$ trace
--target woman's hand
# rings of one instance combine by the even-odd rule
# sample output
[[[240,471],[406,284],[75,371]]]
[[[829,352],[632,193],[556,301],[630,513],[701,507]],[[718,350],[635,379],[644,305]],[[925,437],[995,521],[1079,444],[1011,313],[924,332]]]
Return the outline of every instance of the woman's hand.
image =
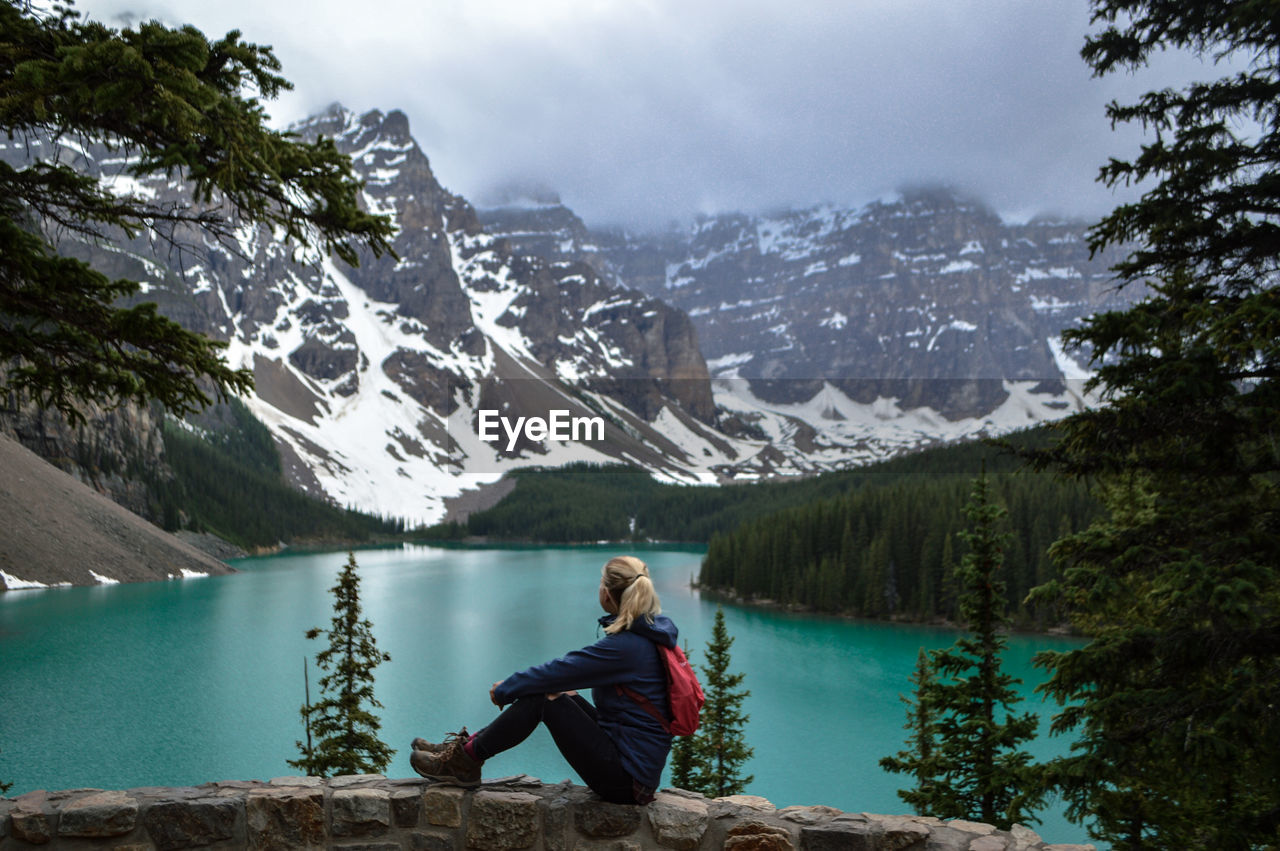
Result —
[[[492,703],[501,708],[502,704],[499,703],[496,697],[496,688],[501,685],[503,681],[497,681],[492,684],[489,694]]]

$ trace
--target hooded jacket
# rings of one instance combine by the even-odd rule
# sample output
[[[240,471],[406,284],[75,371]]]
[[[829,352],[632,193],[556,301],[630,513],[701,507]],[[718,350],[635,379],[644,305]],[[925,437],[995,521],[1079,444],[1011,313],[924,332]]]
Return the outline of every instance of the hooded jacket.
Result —
[[[675,647],[678,631],[674,623],[666,616],[656,615],[651,622],[645,617],[637,618],[629,628],[612,635],[606,634],[596,643],[547,662],[510,675],[495,688],[494,696],[502,706],[524,696],[592,688],[592,701],[598,713],[597,721],[618,747],[623,767],[635,780],[653,790],[658,788],[672,739],[659,723],[635,700],[618,692],[616,685],[626,686],[647,698],[654,705],[669,716],[668,677],[656,645]],[[608,615],[599,619],[602,626],[609,626],[617,616]]]

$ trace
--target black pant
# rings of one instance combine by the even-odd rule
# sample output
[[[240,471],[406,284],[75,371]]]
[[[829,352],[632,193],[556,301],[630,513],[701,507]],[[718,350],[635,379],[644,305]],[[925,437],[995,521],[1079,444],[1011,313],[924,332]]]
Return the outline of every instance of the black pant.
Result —
[[[596,709],[582,696],[562,696],[550,701],[544,694],[519,698],[476,736],[474,746],[479,757],[485,759],[516,746],[527,738],[540,722],[545,724],[562,755],[587,786],[608,802],[629,804],[638,803],[635,782],[622,766],[618,749],[610,736],[598,725]]]

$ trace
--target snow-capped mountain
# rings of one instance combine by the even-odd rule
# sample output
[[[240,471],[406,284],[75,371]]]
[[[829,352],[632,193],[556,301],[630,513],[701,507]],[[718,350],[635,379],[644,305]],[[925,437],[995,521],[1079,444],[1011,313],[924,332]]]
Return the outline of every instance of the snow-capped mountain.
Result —
[[[246,402],[274,433],[296,485],[345,505],[414,521],[439,520],[446,497],[498,477],[511,466],[628,459],[675,481],[715,481],[711,463],[731,463],[743,453],[713,430],[715,415],[707,372],[688,316],[655,299],[601,280],[586,263],[548,261],[514,252],[507,243],[484,232],[468,202],[440,187],[401,112],[356,114],[337,106],[292,128],[303,137],[328,136],[352,159],[368,209],[389,215],[396,223],[395,258],[367,259],[358,267],[304,253],[261,228],[241,227],[229,246],[198,232],[177,235],[182,248],[116,235],[95,245],[65,242],[60,249],[86,257],[109,274],[142,280],[145,297],[178,321],[228,342],[227,360],[254,370],[256,394]],[[64,136],[55,143],[10,142],[2,154],[15,162],[33,155],[67,162],[101,178],[116,191],[163,203],[186,192],[182,182],[161,176],[139,180],[120,174],[130,160],[106,148],[86,147]],[[541,419],[541,433],[530,424],[509,439],[500,421],[482,429],[483,410],[498,420]],[[691,441],[708,451],[691,460],[680,445]]]
[[[749,379],[720,386],[715,398],[722,408],[804,404],[837,413],[820,400],[834,388],[860,404],[892,399],[902,411],[930,409],[941,424],[929,427],[941,438],[971,419],[1001,418],[1004,407],[1028,405],[1032,421],[1056,416],[1079,403],[1067,385],[1085,377],[1085,369],[1062,350],[1061,333],[1087,315],[1127,303],[1137,292],[1116,292],[1108,256],[1090,258],[1082,223],[1047,219],[1009,225],[981,204],[944,189],[914,191],[855,210],[820,207],[765,216],[729,215],[702,218],[688,229],[638,235],[617,231],[589,231],[563,208],[550,204],[480,211],[488,228],[547,258],[580,260],[689,312],[714,378]]]
[[[325,135],[352,159],[366,207],[394,219],[396,257],[366,258],[357,268],[298,249],[261,228],[240,227],[229,245],[200,232],[177,233],[173,243],[114,235],[93,245],[65,241],[60,250],[85,257],[107,274],[143,281],[144,296],[177,321],[227,342],[230,363],[252,368],[257,386],[247,405],[272,430],[294,484],[343,505],[417,522],[441,520],[451,497],[492,482],[514,467],[586,461],[632,463],[670,481],[710,483],[844,467],[931,443],[1015,428],[1064,414],[1080,404],[1078,389],[1054,381],[1069,363],[1050,347],[1059,329],[1102,299],[1102,278],[1042,249],[1076,257],[1083,249],[1074,226],[1028,225],[1025,240],[982,211],[909,199],[856,212],[815,210],[773,218],[723,217],[701,221],[690,233],[641,238],[594,233],[551,195],[482,212],[440,185],[400,111],[355,113],[336,105],[292,129],[307,138]],[[114,191],[164,203],[186,194],[180,179],[127,177],[127,156],[63,139],[0,141],[0,156],[17,163],[31,156],[61,160],[102,178]],[[915,392],[911,381],[955,378],[960,390]],[[972,397],[974,374],[994,387]],[[1011,291],[1027,304],[1025,310],[1005,304]]]

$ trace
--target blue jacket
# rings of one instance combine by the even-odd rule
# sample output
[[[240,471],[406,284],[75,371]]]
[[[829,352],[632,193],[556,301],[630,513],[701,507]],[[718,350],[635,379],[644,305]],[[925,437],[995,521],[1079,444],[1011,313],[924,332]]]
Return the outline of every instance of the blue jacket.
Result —
[[[630,628],[612,635],[606,634],[594,644],[509,676],[496,688],[494,697],[504,705],[524,696],[590,688],[599,723],[617,746],[624,769],[636,780],[654,791],[659,787],[663,768],[671,746],[671,737],[645,708],[628,696],[619,694],[614,686],[621,684],[644,696],[664,714],[669,714],[667,675],[656,645],[676,646],[677,628],[667,616],[657,615],[651,624],[643,617],[633,622]],[[599,619],[602,626],[610,625],[616,616],[608,615]]]

